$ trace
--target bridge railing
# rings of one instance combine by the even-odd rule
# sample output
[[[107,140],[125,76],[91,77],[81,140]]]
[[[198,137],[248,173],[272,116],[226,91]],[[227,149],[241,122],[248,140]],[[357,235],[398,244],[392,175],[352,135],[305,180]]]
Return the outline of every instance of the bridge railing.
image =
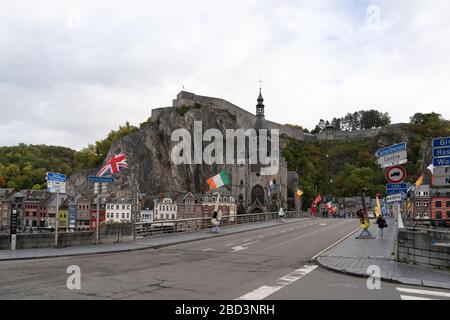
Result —
[[[196,232],[214,227],[211,217],[201,217],[199,218],[178,219],[172,220],[158,220],[151,222],[139,222],[135,224],[135,232],[136,238],[144,238],[154,236],[160,236],[178,233]],[[269,221],[278,219],[278,212],[268,212],[264,213],[243,214],[237,215],[223,215],[219,226],[220,228],[233,226],[250,223],[255,223]],[[314,217],[308,212],[300,211],[287,211],[284,216],[285,220],[304,218],[310,218]]]

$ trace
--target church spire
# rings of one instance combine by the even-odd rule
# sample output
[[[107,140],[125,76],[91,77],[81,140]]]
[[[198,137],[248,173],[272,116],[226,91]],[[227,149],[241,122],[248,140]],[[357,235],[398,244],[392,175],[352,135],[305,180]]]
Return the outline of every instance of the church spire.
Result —
[[[260,87],[259,97],[257,98],[257,102],[258,102],[256,106],[256,115],[264,118],[264,106],[263,102],[264,100],[262,96],[261,89]]]

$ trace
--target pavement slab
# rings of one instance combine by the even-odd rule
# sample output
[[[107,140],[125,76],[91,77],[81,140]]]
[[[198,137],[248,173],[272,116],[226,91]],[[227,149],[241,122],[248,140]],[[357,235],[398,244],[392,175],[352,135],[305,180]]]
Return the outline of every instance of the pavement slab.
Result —
[[[380,267],[382,280],[412,285],[419,285],[429,287],[448,289],[450,288],[450,272],[443,270],[438,270],[432,267],[413,265],[394,261],[392,253],[395,251],[397,228],[396,222],[392,218],[387,224],[391,227],[384,229],[384,238],[370,239],[356,239],[359,233],[346,239],[329,250],[321,254],[316,261],[322,266],[328,269],[351,274],[363,277],[367,277],[367,268],[371,265],[376,265]],[[370,226],[369,231],[374,235],[378,235],[378,230],[374,223]]]

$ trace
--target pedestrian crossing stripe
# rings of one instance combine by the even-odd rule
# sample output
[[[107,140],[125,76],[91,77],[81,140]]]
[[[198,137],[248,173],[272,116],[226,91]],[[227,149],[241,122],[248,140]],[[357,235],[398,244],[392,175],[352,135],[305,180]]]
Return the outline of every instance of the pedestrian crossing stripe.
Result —
[[[443,292],[439,291],[434,291],[417,289],[405,288],[397,287],[396,289],[399,291],[403,293],[414,294],[439,297],[450,298],[450,293]],[[404,295],[406,296],[401,296],[402,298],[405,297],[407,298],[412,297],[417,298],[417,300],[426,300],[426,298],[422,299],[419,297]],[[408,299],[403,299],[406,300]]]

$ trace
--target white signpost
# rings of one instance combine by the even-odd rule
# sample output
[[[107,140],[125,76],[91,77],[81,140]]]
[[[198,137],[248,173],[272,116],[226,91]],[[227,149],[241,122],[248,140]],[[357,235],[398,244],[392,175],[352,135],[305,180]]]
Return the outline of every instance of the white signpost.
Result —
[[[407,151],[405,150],[398,152],[379,157],[377,160],[377,162],[379,165],[383,165],[391,163],[403,161],[407,159]]]

